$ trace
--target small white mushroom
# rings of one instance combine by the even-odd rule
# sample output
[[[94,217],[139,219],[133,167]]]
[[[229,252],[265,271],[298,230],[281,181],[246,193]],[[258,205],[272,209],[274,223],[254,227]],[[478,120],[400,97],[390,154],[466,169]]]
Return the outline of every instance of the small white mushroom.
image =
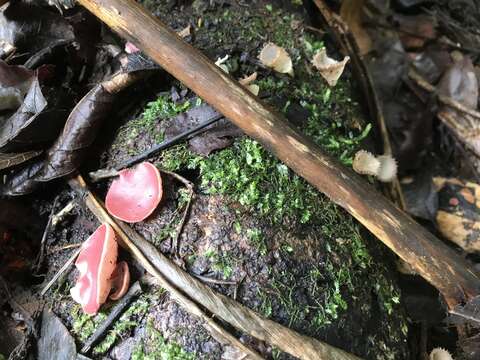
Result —
[[[360,174],[367,175],[371,175],[376,177],[379,181],[386,182],[390,182],[396,177],[397,173],[397,167],[396,160],[390,155],[386,155],[376,156],[365,150],[359,150],[355,155],[352,166],[354,171]]]
[[[376,176],[379,170],[380,166],[380,162],[374,155],[369,152],[364,150],[359,150],[355,155],[352,166],[354,171],[360,174]]]
[[[380,161],[380,168],[377,174],[378,181],[379,180],[383,182],[389,182],[393,180],[396,176],[397,172],[397,164],[395,159],[390,155],[383,155],[376,158]]]
[[[453,358],[451,354],[446,350],[442,348],[436,348],[432,350],[429,357],[429,360],[453,360]]]
[[[273,43],[267,43],[261,51],[259,55],[259,59],[262,63],[264,65],[280,73],[286,73],[293,76],[293,68],[292,61],[288,53],[284,48],[280,47]]]
[[[338,80],[342,74],[344,70],[346,63],[350,60],[349,56],[345,56],[342,61],[338,61],[327,56],[325,47],[316,53],[312,59],[312,63],[322,76],[327,82],[332,87],[336,85]]]

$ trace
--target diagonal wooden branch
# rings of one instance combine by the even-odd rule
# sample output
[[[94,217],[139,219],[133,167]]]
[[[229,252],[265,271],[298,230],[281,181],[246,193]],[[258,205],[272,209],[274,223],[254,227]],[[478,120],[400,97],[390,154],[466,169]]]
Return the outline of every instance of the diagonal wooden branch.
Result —
[[[247,347],[223,328],[202,310],[198,304],[209,310],[213,314],[242,331],[260,340],[273,345],[283,351],[300,359],[311,360],[317,359],[332,360],[360,360],[360,358],[315,339],[300,334],[275,322],[268,320],[226,296],[217,293],[197,279],[184,271],[158,251],[154,246],[123,222],[114,220],[108,213],[103,204],[88,188],[81,175],[69,180],[70,186],[82,195],[86,205],[97,218],[101,222],[109,223],[115,231],[117,238],[123,247],[130,251],[133,255],[148,272],[155,277],[161,286],[169,292],[170,296],[182,306],[187,311],[201,320],[205,328],[219,334],[231,344],[247,354],[249,359],[262,359],[257,353]]]
[[[322,151],[314,142],[303,135],[296,129],[279,113],[270,109],[241,85],[218,67],[205,56],[185,42],[166,26],[133,0],[78,0],[81,4],[111,27],[116,32],[133,43],[179,80],[241,128],[247,134],[260,142],[293,170],[351,214],[417,272],[441,292],[450,308],[477,295],[480,289],[480,276],[468,262],[396,207],[362,179]]]

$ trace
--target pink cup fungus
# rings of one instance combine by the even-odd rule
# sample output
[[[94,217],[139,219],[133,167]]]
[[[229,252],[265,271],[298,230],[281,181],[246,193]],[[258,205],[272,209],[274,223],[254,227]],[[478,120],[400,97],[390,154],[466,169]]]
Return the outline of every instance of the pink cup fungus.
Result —
[[[70,291],[72,298],[81,305],[84,312],[88,314],[96,314],[101,305],[105,302],[113,286],[115,290],[111,297],[118,299],[124,295],[128,288],[130,278],[127,263],[121,262],[117,265],[118,246],[115,237],[114,231],[109,224],[102,224],[83,244],[79,255],[75,264],[80,273],[75,286]]]
[[[111,215],[123,221],[130,223],[140,222],[147,218],[156,208],[161,200],[163,192],[162,187],[162,181],[159,170],[152,164],[148,162],[144,162],[131,169],[126,169],[119,172],[119,177],[113,181],[108,191],[105,204],[108,211]]]

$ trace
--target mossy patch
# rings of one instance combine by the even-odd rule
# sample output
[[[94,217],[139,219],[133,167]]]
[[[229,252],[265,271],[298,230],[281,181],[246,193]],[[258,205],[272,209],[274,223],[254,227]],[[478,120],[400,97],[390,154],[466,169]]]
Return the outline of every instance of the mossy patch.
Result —
[[[154,327],[153,323],[149,321],[146,328],[146,336],[141,343],[136,346],[130,359],[135,360],[195,360],[196,358],[195,354],[187,352],[178,344],[172,341],[167,342],[159,331]]]

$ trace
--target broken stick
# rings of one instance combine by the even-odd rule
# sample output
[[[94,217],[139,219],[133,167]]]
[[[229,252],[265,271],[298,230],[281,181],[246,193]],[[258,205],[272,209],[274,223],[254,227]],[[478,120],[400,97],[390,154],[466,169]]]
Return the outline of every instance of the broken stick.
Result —
[[[311,140],[299,132],[279,113],[270,109],[200,52],[187,43],[134,0],[78,0],[81,4],[107,24],[116,32],[133,43],[174,76],[252,137],[269,149],[288,166],[336,203],[345,209],[423,277],[441,292],[450,308],[471,299],[480,293],[480,276],[470,264],[375,190],[372,186],[328,155]]]

